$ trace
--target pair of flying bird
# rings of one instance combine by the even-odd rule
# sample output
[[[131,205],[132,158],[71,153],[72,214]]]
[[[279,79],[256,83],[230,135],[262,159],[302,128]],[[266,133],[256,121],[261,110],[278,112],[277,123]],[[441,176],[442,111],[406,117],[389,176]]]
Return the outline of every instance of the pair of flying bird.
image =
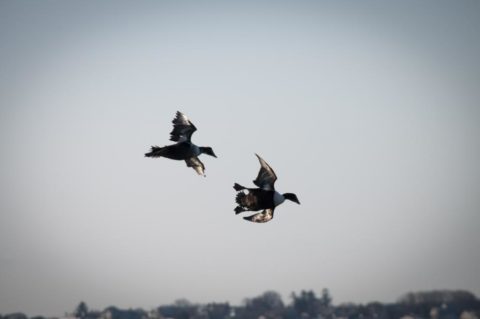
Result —
[[[263,211],[244,218],[246,220],[259,223],[269,222],[273,217],[275,208],[287,199],[300,204],[296,195],[292,193],[287,193],[281,194],[275,190],[274,184],[277,179],[276,175],[273,170],[260,156],[256,154],[259,160],[261,167],[257,177],[253,182],[258,188],[247,188],[236,183],[234,184],[234,188],[237,192],[236,199],[237,206],[234,210],[236,214],[248,211]],[[184,160],[188,167],[192,167],[199,175],[204,175],[205,166],[197,157],[203,153],[217,158],[211,147],[203,147],[193,144],[191,140],[192,135],[197,129],[193,123],[182,113],[177,111],[176,116],[173,120],[173,129],[170,134],[170,140],[178,143],[162,147],[152,146],[150,151],[144,155],[147,157],[163,157],[175,160]]]

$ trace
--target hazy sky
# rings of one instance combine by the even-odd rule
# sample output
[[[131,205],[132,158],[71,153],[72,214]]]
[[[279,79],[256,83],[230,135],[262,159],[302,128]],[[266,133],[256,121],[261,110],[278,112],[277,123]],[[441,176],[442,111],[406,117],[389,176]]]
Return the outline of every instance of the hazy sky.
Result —
[[[101,310],[108,306],[151,308],[184,297],[194,302],[227,301],[236,304],[271,289],[280,292],[287,303],[292,290],[329,288],[336,302],[394,301],[408,291],[435,289],[467,289],[480,296],[480,1],[472,1],[116,1],[1,1],[0,13],[0,313],[22,311],[30,315],[62,315],[84,299],[91,308]],[[275,219],[266,224],[250,224],[234,214],[234,181],[249,186],[260,168],[254,153],[260,154],[278,173],[277,190],[297,193],[302,205],[287,202],[276,210]],[[197,127],[193,142],[213,147],[218,159],[202,155],[207,177],[198,176],[182,162],[143,158],[150,145],[168,145],[171,121],[177,109],[186,113]]]

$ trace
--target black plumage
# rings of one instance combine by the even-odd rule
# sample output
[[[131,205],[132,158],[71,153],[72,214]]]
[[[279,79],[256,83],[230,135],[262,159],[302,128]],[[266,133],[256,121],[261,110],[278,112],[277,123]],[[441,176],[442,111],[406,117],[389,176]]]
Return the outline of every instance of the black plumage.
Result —
[[[253,182],[259,188],[248,188],[236,183],[234,185],[234,189],[238,192],[236,196],[236,202],[238,205],[234,210],[236,214],[237,214],[247,211],[256,211],[263,210],[262,212],[243,218],[249,221],[260,223],[267,222],[273,218],[275,208],[282,203],[286,199],[293,201],[300,204],[296,195],[292,193],[287,193],[281,194],[276,191],[274,187],[277,177],[273,170],[257,153],[256,155],[259,160],[261,167],[257,177]]]
[[[144,155],[147,157],[151,157],[155,158],[162,157],[168,158],[174,160],[184,160],[187,166],[192,168],[200,175],[204,175],[205,167],[198,157],[200,154],[206,154],[215,157],[216,156],[211,147],[200,147],[191,142],[192,135],[197,129],[193,123],[181,112],[177,111],[175,118],[172,120],[173,128],[170,134],[170,140],[178,143],[162,147],[156,146],[152,146],[149,152]]]

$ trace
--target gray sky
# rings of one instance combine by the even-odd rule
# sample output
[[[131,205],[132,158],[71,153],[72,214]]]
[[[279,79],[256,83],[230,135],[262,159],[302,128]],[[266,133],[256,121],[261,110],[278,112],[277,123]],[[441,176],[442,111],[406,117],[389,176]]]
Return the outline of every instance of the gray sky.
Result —
[[[329,288],[336,302],[394,301],[405,292],[432,289],[468,289],[480,296],[480,106],[480,2],[472,1],[351,1],[202,1],[0,1],[0,313],[23,311],[30,315],[60,315],[85,300],[91,308],[102,309],[110,305],[149,308],[185,297],[194,302],[229,301],[235,304],[270,289],[280,292],[286,302],[292,290]],[[296,193],[303,205],[288,202],[277,209],[275,219],[267,224],[250,224],[234,214],[234,181],[250,186],[260,167],[253,153],[257,152],[277,171],[277,190]],[[203,156],[207,177],[199,177],[183,163],[142,157],[151,145],[167,145],[175,110],[184,111],[198,128],[193,138],[197,144],[212,146],[219,159]]]

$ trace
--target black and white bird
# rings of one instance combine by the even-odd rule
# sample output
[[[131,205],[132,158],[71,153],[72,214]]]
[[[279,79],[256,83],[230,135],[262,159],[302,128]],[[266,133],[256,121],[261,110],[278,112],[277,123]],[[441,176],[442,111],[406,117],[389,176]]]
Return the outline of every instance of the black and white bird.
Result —
[[[270,221],[273,217],[275,208],[286,200],[290,200],[299,204],[300,203],[296,195],[292,193],[286,193],[282,194],[276,191],[274,187],[274,183],[278,179],[273,170],[259,155],[255,154],[259,159],[261,167],[257,177],[253,182],[259,188],[247,188],[236,183],[235,183],[233,187],[237,191],[236,202],[238,205],[234,210],[236,214],[237,214],[247,211],[256,211],[263,210],[263,211],[244,218],[246,220],[253,222],[262,223]]]
[[[146,153],[145,156],[154,158],[163,157],[175,160],[184,160],[188,167],[192,167],[198,174],[204,176],[205,167],[203,163],[199,160],[198,156],[202,154],[206,154],[214,157],[218,157],[214,153],[211,147],[204,147],[193,144],[191,140],[192,135],[197,129],[193,123],[181,112],[177,110],[175,118],[172,121],[173,125],[173,129],[170,134],[171,135],[170,140],[178,143],[162,147],[156,146],[152,146],[150,152]]]

